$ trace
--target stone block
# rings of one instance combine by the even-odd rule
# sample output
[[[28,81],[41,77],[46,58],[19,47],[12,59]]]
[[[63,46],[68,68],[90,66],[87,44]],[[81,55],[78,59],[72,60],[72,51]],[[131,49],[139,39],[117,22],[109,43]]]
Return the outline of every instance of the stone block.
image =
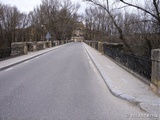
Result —
[[[103,45],[103,43],[102,42],[98,42],[98,51],[102,53],[103,54],[104,54]]]
[[[33,51],[37,51],[37,42],[32,42]]]
[[[41,50],[44,49],[44,45],[43,41],[38,41],[37,44],[37,50]]]
[[[156,93],[160,96],[160,49],[155,49],[153,50],[152,50],[151,54],[152,66],[152,70],[151,81],[153,85],[151,86],[156,85],[154,86],[158,89],[156,89]],[[155,87],[154,90],[155,92]],[[152,86],[151,88],[153,88]]]
[[[44,41],[43,44],[43,49],[47,48],[47,42]]]
[[[63,39],[61,42],[62,46],[64,43]]]
[[[28,48],[26,43],[24,46],[24,47],[23,51],[24,49],[23,53],[26,54],[28,53]]]
[[[48,41],[48,48],[51,48],[52,46],[52,42],[50,41]]]
[[[53,41],[54,45],[57,46],[59,45],[59,41]]]
[[[155,49],[151,51],[151,55],[153,55],[151,57],[152,61],[159,61],[160,63],[160,49]]]
[[[11,56],[15,56],[25,54],[29,53],[28,52],[28,47],[26,43],[24,42],[15,42],[11,44]]]

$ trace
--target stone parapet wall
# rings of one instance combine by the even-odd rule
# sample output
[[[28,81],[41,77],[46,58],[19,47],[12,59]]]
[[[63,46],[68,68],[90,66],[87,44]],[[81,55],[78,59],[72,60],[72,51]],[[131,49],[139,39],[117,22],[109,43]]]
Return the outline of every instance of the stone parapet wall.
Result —
[[[34,47],[37,46],[37,43],[35,42],[26,42],[28,49],[28,51],[33,51],[37,48]]]
[[[70,39],[76,42],[83,42],[84,41],[84,37],[83,36],[77,37],[73,36],[75,37],[73,37]]]
[[[39,41],[38,43],[37,41],[37,50],[41,50],[45,48],[44,42],[43,41]]]
[[[31,42],[15,42],[11,44],[11,56],[16,56],[26,54],[29,52],[32,52],[48,48],[52,48],[51,47],[60,45],[65,44],[70,42],[74,42],[71,40],[63,40],[59,41],[61,40],[57,40],[55,41],[41,41],[35,42],[37,41]]]
[[[149,66],[148,71],[151,71],[151,77],[150,86],[153,92],[155,92],[159,97],[160,95],[160,49],[154,49],[153,51],[152,49],[152,54],[151,58],[152,62],[152,71],[150,67]],[[104,54],[105,51],[104,50],[105,47],[119,51],[123,51],[123,44],[121,43],[110,43],[95,41],[87,40],[89,41],[85,40],[87,41],[83,41],[92,47],[96,49],[101,53]]]
[[[27,43],[23,42],[15,42],[17,43],[12,43],[11,46],[11,56],[22,55],[23,54],[27,54],[28,52],[28,50]]]
[[[151,82],[152,82],[151,86],[152,90],[160,96],[160,49],[156,49],[152,50],[152,55],[151,53],[152,57],[151,55],[152,65],[152,71]]]

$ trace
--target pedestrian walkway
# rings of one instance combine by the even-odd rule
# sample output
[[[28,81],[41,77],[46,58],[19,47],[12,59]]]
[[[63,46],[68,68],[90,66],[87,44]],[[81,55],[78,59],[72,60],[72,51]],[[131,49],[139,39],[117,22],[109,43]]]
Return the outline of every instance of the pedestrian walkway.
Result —
[[[63,46],[65,45],[60,45],[61,46],[56,46],[51,48],[47,48],[39,51],[33,52],[28,52],[28,54],[27,55],[23,55],[16,57],[1,61],[0,62],[0,70],[3,70],[18,64],[24,62],[28,60],[39,56],[54,50]],[[72,43],[67,43],[70,44]],[[64,44],[66,45],[68,44]]]
[[[149,86],[125,70],[115,63],[109,58],[103,55],[97,51],[86,44],[84,42],[84,47],[85,47],[89,55],[105,81],[108,87],[112,94],[113,94],[116,96],[129,101],[130,102],[137,103],[142,109],[151,114],[155,114],[159,116],[160,118],[160,98],[151,91]]]

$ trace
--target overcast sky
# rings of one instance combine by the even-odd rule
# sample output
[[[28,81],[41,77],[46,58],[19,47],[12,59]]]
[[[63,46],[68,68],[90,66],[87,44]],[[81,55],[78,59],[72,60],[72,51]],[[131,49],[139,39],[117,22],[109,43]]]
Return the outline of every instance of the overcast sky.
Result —
[[[41,0],[0,0],[1,3],[5,4],[9,4],[13,6],[17,6],[17,7],[21,12],[25,12],[28,13],[28,12],[33,10],[34,8],[35,7],[40,5],[41,4]],[[74,3],[78,3],[76,2],[80,3],[81,7],[78,12],[80,13],[84,13],[85,9],[87,5],[87,3],[86,2],[82,2],[82,0],[70,0],[74,2]],[[132,1],[136,2],[135,1],[137,2],[138,1],[139,4],[143,2],[144,2],[144,0],[129,0],[127,1],[134,2]],[[110,1],[114,2],[112,0]],[[147,1],[149,0],[145,0]]]
[[[15,7],[16,5],[18,9],[22,12],[27,12],[28,14],[28,12],[33,10],[33,8],[41,4],[41,0],[0,0],[1,3],[5,4],[9,4],[13,6],[14,5]],[[82,0],[70,0],[74,2],[74,3],[79,2],[81,5],[81,9],[80,7],[79,13],[80,13],[84,12],[86,5],[83,1],[82,3]]]

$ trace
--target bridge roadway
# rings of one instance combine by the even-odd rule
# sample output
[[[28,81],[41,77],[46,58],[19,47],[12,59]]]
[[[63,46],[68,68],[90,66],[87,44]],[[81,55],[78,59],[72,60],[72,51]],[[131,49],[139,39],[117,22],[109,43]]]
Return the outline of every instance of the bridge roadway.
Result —
[[[82,43],[73,43],[57,49],[56,50],[20,64],[2,71],[0,71],[0,120],[128,120],[130,115],[144,114],[144,112],[134,105],[118,98],[114,97],[109,91],[103,80],[97,71],[86,52],[84,47]],[[140,119],[146,119],[145,117]]]

